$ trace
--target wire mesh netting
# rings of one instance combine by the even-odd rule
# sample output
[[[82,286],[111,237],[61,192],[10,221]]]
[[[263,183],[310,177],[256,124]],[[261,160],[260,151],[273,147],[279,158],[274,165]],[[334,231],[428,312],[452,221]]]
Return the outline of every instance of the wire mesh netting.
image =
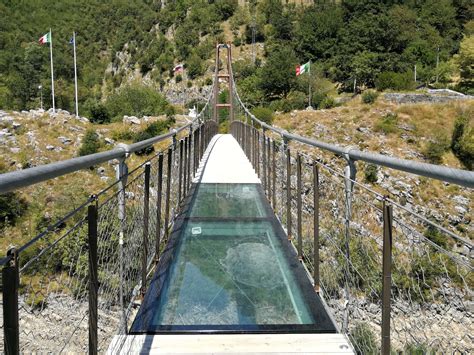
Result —
[[[291,156],[288,161],[284,145],[276,141],[276,183],[270,186],[275,189],[276,203],[273,207],[276,215],[284,228],[289,229],[294,246],[298,248],[299,233],[301,233],[302,249],[301,255],[310,275],[320,279],[321,295],[325,300],[340,330],[348,335],[357,353],[378,353],[381,348],[382,317],[383,259],[383,203],[393,208],[391,287],[390,339],[392,351],[411,352],[469,353],[473,351],[472,335],[474,331],[472,300],[473,275],[472,270],[472,243],[414,211],[416,206],[406,207],[386,197],[368,186],[346,177],[342,166],[337,160],[323,161],[300,151],[301,167],[301,181],[298,187],[298,164],[297,149],[290,147]],[[315,272],[314,222],[315,204],[314,177],[316,164],[319,181],[319,273]],[[261,148],[254,150],[258,156],[251,160],[263,179],[263,154]],[[289,223],[287,212],[287,193],[289,188],[290,193],[291,219]],[[300,186],[301,192],[301,210],[298,203],[298,190]],[[289,162],[290,184],[286,183]],[[273,190],[268,193],[269,200],[273,200]],[[262,132],[258,143],[262,146]]]
[[[98,352],[105,352],[114,334],[127,333],[140,302],[141,296],[146,287],[146,277],[153,270],[165,242],[165,231],[171,227],[180,207],[180,201],[178,197],[179,157],[176,150],[177,144],[173,144],[168,148],[157,154],[96,195],[52,225],[28,243],[17,249],[20,280],[18,300],[19,306],[20,352],[82,353],[88,351],[89,323],[89,273],[88,206],[92,204],[97,208]],[[185,141],[187,148],[183,156],[181,176],[182,183],[181,200],[183,200],[190,187],[194,169],[194,142],[190,137],[199,135],[207,140],[214,131],[209,130],[204,134],[190,132]],[[2,328],[0,345],[3,349],[4,333]],[[205,129],[210,125],[206,124],[199,127]],[[17,258],[8,257],[10,261]],[[169,214],[166,218],[167,207]],[[200,157],[196,157],[197,164]]]

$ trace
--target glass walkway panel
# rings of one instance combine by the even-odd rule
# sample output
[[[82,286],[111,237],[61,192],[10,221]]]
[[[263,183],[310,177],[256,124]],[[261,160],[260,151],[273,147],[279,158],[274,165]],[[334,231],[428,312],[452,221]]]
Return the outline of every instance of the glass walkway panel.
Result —
[[[193,195],[188,204],[188,209],[178,221],[141,308],[132,327],[132,333],[189,332],[309,332],[332,333],[337,332],[306,274],[285,234],[267,202],[259,184],[204,183],[195,185]]]

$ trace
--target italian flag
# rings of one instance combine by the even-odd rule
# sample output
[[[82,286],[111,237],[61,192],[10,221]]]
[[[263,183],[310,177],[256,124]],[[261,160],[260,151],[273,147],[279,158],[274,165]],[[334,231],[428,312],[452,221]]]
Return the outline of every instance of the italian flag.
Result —
[[[296,74],[297,76],[302,74],[308,71],[309,71],[310,66],[310,62],[308,60],[308,62],[302,65],[296,67]]]
[[[51,43],[51,33],[49,32],[43,36],[39,39],[39,42],[40,44]]]

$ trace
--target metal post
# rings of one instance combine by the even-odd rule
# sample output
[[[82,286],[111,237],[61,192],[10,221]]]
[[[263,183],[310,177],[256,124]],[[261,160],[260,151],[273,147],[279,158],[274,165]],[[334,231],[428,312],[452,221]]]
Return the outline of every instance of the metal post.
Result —
[[[277,205],[276,207],[276,145],[275,141],[272,141],[272,188],[272,200],[273,208],[276,212]]]
[[[190,132],[187,138],[188,145],[187,152],[187,167],[186,171],[187,171],[186,177],[186,181],[187,183],[185,184],[186,188],[186,195],[189,190],[191,177],[191,167],[192,141],[192,136],[191,132]]]
[[[257,129],[256,134],[256,147],[257,153],[256,160],[257,174],[259,178],[261,177],[260,174],[260,133]]]
[[[381,353],[384,355],[390,355],[390,334],[391,294],[391,286],[392,246],[392,235],[393,215],[392,206],[387,204],[386,198],[383,202],[383,221],[384,225],[383,234],[383,277],[382,300],[382,349]]]
[[[173,147],[168,148],[167,170],[166,195],[165,212],[164,231],[165,241],[169,240],[168,239],[169,233],[168,225],[169,227],[170,207],[170,199],[171,181],[172,159],[173,151]]]
[[[301,155],[297,152],[297,234],[298,232],[297,241],[297,245],[298,257],[301,261],[303,259],[302,244],[302,196],[301,198],[302,192],[302,166]]]
[[[266,195],[267,193],[267,185],[268,187],[267,180],[267,171],[266,152],[266,141],[265,130],[263,130],[262,135],[262,160],[263,184],[263,189],[265,193]]]
[[[149,223],[149,204],[150,182],[150,170],[151,166],[150,162],[145,164],[144,179],[144,205],[143,228],[143,243],[142,266],[142,275],[141,293],[143,297],[146,292],[147,265],[148,257],[148,245]]]
[[[88,297],[89,313],[89,354],[98,354],[98,272],[98,264],[97,241],[97,222],[98,216],[97,199],[95,199],[88,207],[88,244],[89,250],[88,254],[89,258],[89,293]]]
[[[128,330],[127,320],[125,307],[124,292],[123,287],[125,278],[124,275],[124,262],[125,258],[124,251],[124,245],[126,222],[126,202],[125,189],[128,177],[128,167],[124,159],[119,162],[117,173],[117,178],[119,182],[118,186],[119,190],[118,199],[118,214],[120,223],[119,242],[119,265],[120,283],[119,292],[121,312],[121,328],[123,334],[127,334]]]
[[[344,270],[345,278],[345,285],[346,305],[344,310],[343,319],[343,331],[348,332],[349,316],[350,295],[349,284],[350,273],[348,264],[350,259],[350,224],[352,213],[352,200],[354,183],[356,175],[356,169],[354,161],[351,160],[347,153],[345,157],[348,163],[344,170],[345,180],[344,178],[345,188],[345,254],[346,261]]]
[[[290,149],[287,145],[286,154],[286,166],[287,164],[286,179],[287,201],[286,200],[287,213],[286,211],[287,217],[287,235],[289,240],[293,239],[292,238],[292,227],[291,204],[291,197],[292,199],[291,192],[291,154]]]
[[[319,186],[319,171],[317,163],[313,161],[313,201],[314,205],[313,222],[313,260],[314,268],[313,272],[314,286],[315,291],[318,293],[320,292],[320,270],[319,266],[320,260],[319,250],[320,246],[319,237],[319,201],[320,197]]]
[[[162,203],[163,177],[163,154],[160,153],[158,157],[158,167],[157,190],[157,195],[156,218],[156,237],[155,256],[155,260],[156,264],[158,263],[160,254],[161,230],[161,217],[162,211],[161,207]]]
[[[7,255],[10,259],[7,265],[3,266],[2,275],[3,315],[4,339],[4,350],[7,355],[19,354],[19,319],[18,300],[19,278],[19,272],[18,257],[16,249],[15,248],[8,250]]]
[[[269,136],[267,139],[266,150],[267,148],[267,168],[266,166],[267,172],[267,195],[270,202],[271,199],[271,188],[272,190],[271,181],[271,140]]]
[[[182,197],[184,198],[185,197],[187,192],[188,170],[189,152],[188,148],[188,144],[189,140],[187,136],[184,139],[184,147],[183,174],[183,192]]]
[[[178,204],[181,200],[182,192],[181,194],[182,188],[182,182],[183,156],[183,140],[180,140],[179,145],[179,159],[178,178]]]

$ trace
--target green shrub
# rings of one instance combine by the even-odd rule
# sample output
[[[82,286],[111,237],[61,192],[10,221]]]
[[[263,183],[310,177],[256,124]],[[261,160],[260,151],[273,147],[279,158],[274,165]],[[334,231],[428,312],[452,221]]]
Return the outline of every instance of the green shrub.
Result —
[[[13,192],[9,192],[4,194],[0,194],[0,227],[4,226],[4,225],[9,223],[14,224],[19,217],[24,213],[27,208],[27,204],[25,200],[18,195],[17,193]]]
[[[187,72],[189,79],[194,79],[199,76],[200,76],[205,73],[205,68],[203,64],[203,61],[198,55],[194,54],[189,57],[189,58],[186,63]]]
[[[378,94],[376,91],[372,90],[368,90],[362,93],[362,102],[365,104],[373,104],[376,100],[378,96]]]
[[[385,134],[395,133],[398,132],[397,124],[398,120],[398,118],[397,114],[393,113],[388,113],[377,121],[374,127],[375,131],[382,132]]]
[[[146,86],[136,84],[125,87],[109,97],[106,102],[106,106],[111,116],[117,121],[121,121],[124,115],[141,117],[142,116],[151,116],[163,114],[172,106],[167,102],[165,98],[154,89]]]
[[[300,110],[305,109],[308,103],[308,96],[304,93],[300,91],[294,91],[290,92],[286,99],[288,104],[291,108],[291,110]]]
[[[171,121],[169,119],[164,121],[158,121],[151,123],[143,130],[137,133],[134,138],[134,142],[138,142],[155,137],[163,133],[169,129],[171,125]],[[150,154],[154,151],[154,147],[151,146],[136,152],[137,155],[146,155]]]
[[[290,102],[286,99],[279,99],[281,100],[276,100],[272,101],[269,105],[269,108],[273,111],[279,111],[287,113],[291,111],[292,110],[292,106]]]
[[[420,355],[431,354],[435,354],[434,352],[430,352],[427,350],[429,350],[427,346],[423,344],[417,344],[409,344],[405,345],[404,349],[402,353],[412,355]]]
[[[321,109],[329,109],[335,107],[336,107],[336,102],[333,97],[327,96],[321,101],[321,102],[318,108]]]
[[[375,335],[369,325],[365,323],[359,322],[350,333],[350,337],[357,353],[358,354],[368,355],[371,354],[378,354],[378,346]]]
[[[408,71],[404,73],[388,72],[383,72],[378,75],[376,79],[375,84],[377,89],[382,91],[383,90],[391,89],[396,90],[411,90],[415,88],[415,85],[413,73]]]
[[[242,42],[242,40],[240,36],[236,36],[233,41],[234,46],[237,47],[241,46]]]
[[[192,81],[190,80],[186,82],[186,84],[187,88],[191,88],[193,85]]]
[[[182,77],[181,74],[177,74],[179,75],[176,75],[175,80],[176,83],[178,83],[182,81]]]
[[[252,110],[252,112],[256,118],[270,125],[272,124],[273,120],[273,113],[271,109],[264,107],[257,107]]]
[[[447,239],[439,230],[439,229],[430,224],[427,228],[424,233],[424,236],[437,245],[443,248],[443,249],[447,249],[448,246]]]
[[[89,109],[90,111],[90,122],[99,124],[110,123],[111,120],[110,115],[105,105],[99,102],[94,102]]]
[[[116,130],[112,132],[112,138],[117,141],[126,141],[133,140],[135,136],[135,134],[131,129],[127,128],[124,129]]]
[[[101,143],[98,135],[94,130],[90,129],[88,130],[87,130],[85,135],[82,140],[81,146],[78,152],[79,156],[83,156],[91,154],[97,153],[101,146]]]
[[[429,141],[425,148],[423,152],[425,156],[431,163],[436,164],[442,164],[442,157],[449,147],[448,140],[446,136],[436,136],[433,140]]]
[[[205,79],[204,85],[208,86],[211,85],[212,85],[213,81],[212,78],[209,77]]]
[[[378,170],[377,165],[373,164],[367,164],[365,167],[364,173],[365,177],[365,181],[369,183],[376,183],[377,181],[377,174]]]
[[[452,135],[451,144],[451,148],[453,152],[456,156],[463,164],[468,170],[474,170],[474,130],[472,122],[473,119],[467,114],[462,114],[456,119]]]

